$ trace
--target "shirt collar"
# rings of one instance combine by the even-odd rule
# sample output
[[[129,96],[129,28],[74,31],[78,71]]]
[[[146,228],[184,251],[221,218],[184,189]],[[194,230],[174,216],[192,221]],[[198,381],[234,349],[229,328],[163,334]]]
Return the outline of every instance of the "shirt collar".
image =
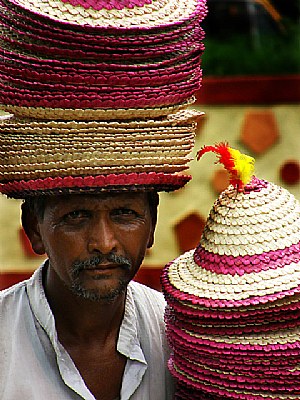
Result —
[[[60,349],[59,349],[54,317],[46,297],[43,285],[43,272],[48,266],[48,260],[46,260],[34,273],[27,283],[27,292],[32,310],[38,322],[48,335],[56,353],[60,354]]]
[[[49,338],[58,356],[61,352],[61,346],[58,341],[55,325],[55,320],[46,297],[43,285],[43,272],[48,265],[48,260],[46,260],[34,273],[27,283],[27,291],[30,303],[34,314],[37,320],[49,337]],[[133,289],[131,284],[129,284],[127,290],[124,316],[120,328],[117,346],[118,351],[129,359],[141,362],[146,365],[147,364],[140,343],[137,314],[133,294]]]
[[[143,353],[141,348],[139,334],[139,326],[136,307],[134,300],[133,293],[133,289],[131,283],[128,284],[127,291],[124,316],[120,329],[118,342],[117,347],[118,351],[126,356],[127,358],[138,361],[142,363],[147,364]]]

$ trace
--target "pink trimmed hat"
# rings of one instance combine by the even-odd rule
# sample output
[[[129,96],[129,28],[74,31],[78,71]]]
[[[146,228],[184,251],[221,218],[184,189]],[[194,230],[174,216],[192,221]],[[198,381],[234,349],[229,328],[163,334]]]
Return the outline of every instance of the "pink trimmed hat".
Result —
[[[0,191],[9,197],[24,198],[29,196],[71,193],[90,193],[102,191],[142,190],[171,191],[183,186],[190,180],[190,176],[182,173],[186,169],[194,143],[196,124],[199,113],[191,110],[181,110],[157,119],[150,118],[134,120],[58,121],[43,121],[4,119],[0,126]],[[115,110],[121,114],[121,110]]]
[[[168,367],[179,384],[175,399],[243,399],[247,400],[266,399],[300,399],[300,205],[293,195],[283,188],[253,176],[254,160],[221,143],[215,146],[207,146],[198,153],[200,158],[206,151],[213,151],[220,155],[220,160],[231,173],[231,184],[217,199],[211,210],[198,247],[180,256],[165,267],[162,276],[163,291],[168,304],[165,316],[168,339],[173,352]]]
[[[36,108],[52,109],[54,119],[56,109],[110,109],[155,108],[175,106],[185,102],[200,88],[202,75],[200,67],[200,58],[204,50],[203,41],[204,33],[199,24],[206,14],[205,0],[190,0],[183,3],[178,0],[92,0],[88,1],[84,0],[0,0],[0,10],[3,60],[0,75],[1,87],[0,103],[3,109],[21,117],[23,108],[29,108],[32,117],[41,118],[41,113],[36,113]],[[49,112],[42,118],[49,119]]]
[[[195,99],[195,92],[202,86],[201,56],[204,49],[203,40],[204,34],[200,24],[207,12],[205,0],[189,0],[183,3],[175,0],[0,0],[1,53],[0,68],[0,109],[14,116],[9,120],[3,119],[0,125],[0,191],[10,197],[21,198],[34,195],[77,192],[94,192],[106,190],[174,190],[183,186],[191,177],[185,174],[194,142],[198,119],[203,113],[187,110]]]

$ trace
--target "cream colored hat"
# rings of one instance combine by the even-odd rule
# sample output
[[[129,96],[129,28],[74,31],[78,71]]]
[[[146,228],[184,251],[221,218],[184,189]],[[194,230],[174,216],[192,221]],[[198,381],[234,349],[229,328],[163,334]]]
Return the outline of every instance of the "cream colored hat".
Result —
[[[199,114],[186,110],[160,120],[122,121],[98,121],[80,122],[76,121],[6,122],[0,128],[1,147],[0,154],[1,161],[0,170],[1,181],[0,190],[11,197],[21,198],[33,195],[64,193],[76,190],[80,192],[108,190],[124,190],[137,188],[147,190],[173,190],[182,186],[189,180],[189,176],[181,174],[190,158],[190,153],[193,147],[196,124],[194,120]]]
[[[272,183],[252,176],[254,160],[225,145],[204,147],[199,153],[199,158],[207,151],[214,151],[220,155],[220,160],[231,173],[231,184],[219,197],[212,208],[199,244],[197,248],[182,255],[165,267],[162,276],[163,289],[168,305],[166,313],[167,334],[173,353],[169,363],[170,370],[178,382],[178,399],[298,399],[300,395],[300,203],[287,190]]]

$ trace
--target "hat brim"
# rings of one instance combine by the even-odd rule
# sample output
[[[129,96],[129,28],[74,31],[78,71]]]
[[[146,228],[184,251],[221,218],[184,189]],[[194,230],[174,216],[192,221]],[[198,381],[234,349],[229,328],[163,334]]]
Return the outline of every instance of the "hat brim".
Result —
[[[107,174],[109,175],[85,176],[86,177],[79,176],[71,177],[71,176],[52,178],[39,179],[27,181],[12,181],[4,184],[0,182],[0,191],[8,197],[19,199],[23,199],[28,197],[41,196],[47,196],[67,194],[95,194],[105,192],[143,191],[174,191],[184,186],[192,177],[188,175],[179,175],[160,173],[152,173]]]

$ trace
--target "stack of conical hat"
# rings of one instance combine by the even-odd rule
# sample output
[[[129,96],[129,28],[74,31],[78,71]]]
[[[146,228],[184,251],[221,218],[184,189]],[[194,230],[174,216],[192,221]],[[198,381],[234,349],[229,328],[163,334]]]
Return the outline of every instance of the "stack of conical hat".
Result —
[[[168,365],[178,384],[176,399],[241,399],[246,400],[269,399],[300,399],[300,205],[294,196],[285,189],[265,180],[252,177],[247,184],[240,185],[232,184],[219,196],[212,208],[198,247],[182,255],[165,267],[162,277],[163,290],[168,304],[166,312],[167,335],[173,353]],[[222,150],[220,154],[224,161],[224,148],[216,146],[217,151]],[[237,153],[230,147],[228,152],[234,154],[233,161]]]

